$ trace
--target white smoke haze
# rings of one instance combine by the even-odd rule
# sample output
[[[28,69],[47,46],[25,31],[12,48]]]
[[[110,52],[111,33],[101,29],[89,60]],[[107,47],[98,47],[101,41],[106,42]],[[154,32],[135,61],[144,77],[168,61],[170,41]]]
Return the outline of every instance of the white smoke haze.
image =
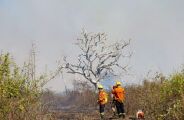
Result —
[[[184,62],[184,39],[183,35],[184,27],[184,6],[183,8],[184,1],[179,0],[175,1],[171,0],[137,0],[133,1],[127,0],[80,0],[0,0],[0,50],[12,53],[17,62],[21,64],[27,59],[32,42],[36,42],[37,52],[37,68],[40,73],[45,67],[46,64],[51,71],[57,66],[56,61],[64,55],[71,56],[71,60],[75,60],[78,50],[73,44],[79,35],[83,27],[89,32],[104,32],[108,34],[108,38],[113,41],[120,40],[125,40],[132,39],[131,48],[134,53],[130,62],[132,78],[130,76],[123,78],[126,83],[139,83],[140,81],[147,73],[151,69],[168,74],[181,66]],[[61,77],[48,83],[47,87],[53,90],[60,91],[64,90],[63,78]],[[65,79],[65,84],[70,85],[71,81]],[[74,78],[74,77],[66,75],[68,79]]]

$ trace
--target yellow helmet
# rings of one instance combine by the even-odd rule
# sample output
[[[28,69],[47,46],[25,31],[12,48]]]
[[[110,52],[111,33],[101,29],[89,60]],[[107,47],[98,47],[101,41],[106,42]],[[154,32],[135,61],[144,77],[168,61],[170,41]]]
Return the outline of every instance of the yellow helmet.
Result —
[[[103,89],[103,86],[102,85],[98,85],[98,89]]]
[[[117,85],[121,85],[121,82],[117,81],[116,84]]]

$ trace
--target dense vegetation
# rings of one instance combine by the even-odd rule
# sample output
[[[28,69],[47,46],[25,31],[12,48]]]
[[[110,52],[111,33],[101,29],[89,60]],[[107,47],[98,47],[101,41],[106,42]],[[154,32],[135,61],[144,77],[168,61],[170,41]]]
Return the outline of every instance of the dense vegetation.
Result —
[[[30,69],[29,65],[25,65],[22,69],[18,67],[10,57],[11,56],[7,53],[8,54],[1,54],[0,57],[0,120],[21,120],[25,119],[27,120],[40,119],[41,115],[43,112],[42,104],[40,99],[42,94],[41,86],[41,82],[44,77],[43,76],[38,79],[32,79]]]
[[[131,86],[127,86],[127,98],[126,102],[127,112],[129,112],[129,114],[132,114],[136,112],[136,110],[140,109],[144,109],[144,110],[146,114],[146,118],[150,120],[180,120],[184,119],[184,73],[182,72],[177,72],[179,73],[175,73],[168,78],[167,79],[162,75],[160,74],[151,80],[153,81],[148,80],[148,79],[144,81],[143,85],[136,86],[136,85]]]

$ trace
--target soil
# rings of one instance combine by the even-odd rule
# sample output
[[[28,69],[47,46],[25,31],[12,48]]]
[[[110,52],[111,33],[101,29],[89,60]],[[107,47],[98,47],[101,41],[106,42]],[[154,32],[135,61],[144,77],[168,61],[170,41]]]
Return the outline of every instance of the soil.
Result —
[[[96,111],[94,112],[89,112],[91,113],[87,112],[86,113],[72,112],[56,112],[54,113],[55,115],[56,120],[100,120],[100,117],[98,112]],[[106,113],[104,120],[130,120],[128,115],[127,117],[126,115],[126,118],[122,119],[124,118],[112,117],[112,114],[110,114]]]

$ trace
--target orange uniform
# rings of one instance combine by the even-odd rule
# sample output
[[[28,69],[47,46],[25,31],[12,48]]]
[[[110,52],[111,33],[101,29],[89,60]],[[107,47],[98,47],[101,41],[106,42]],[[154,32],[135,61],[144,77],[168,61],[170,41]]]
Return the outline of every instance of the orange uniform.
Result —
[[[107,102],[107,93],[104,91],[99,91],[98,103],[101,104],[106,104]]]
[[[123,88],[120,86],[116,87],[112,92],[113,95],[114,93],[115,99],[116,100],[120,102],[123,102],[125,99],[125,92],[124,88]]]

